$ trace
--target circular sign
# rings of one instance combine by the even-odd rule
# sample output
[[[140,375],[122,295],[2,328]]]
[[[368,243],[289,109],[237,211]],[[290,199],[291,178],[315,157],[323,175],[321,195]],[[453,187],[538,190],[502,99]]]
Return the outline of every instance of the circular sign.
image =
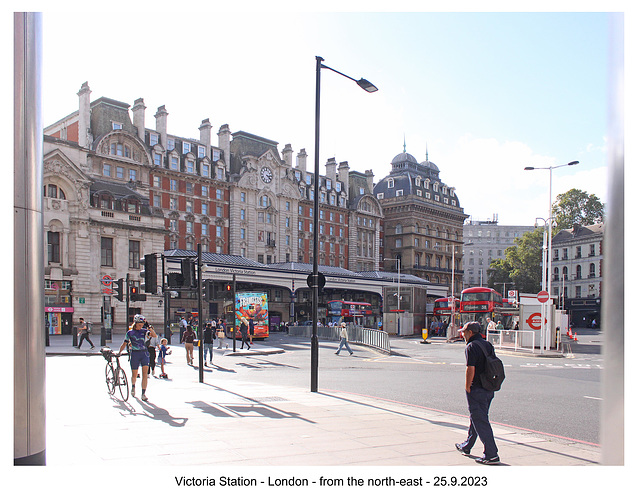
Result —
[[[544,303],[548,301],[549,299],[549,294],[548,292],[543,290],[544,291],[540,291],[537,295],[537,299],[540,303]]]
[[[542,317],[540,313],[532,313],[526,320],[526,324],[531,328],[535,330],[537,330],[541,328],[542,321]]]
[[[319,272],[318,274],[317,283],[319,289],[321,289],[325,286],[326,282],[326,278],[323,274]],[[307,284],[309,288],[313,288],[314,287],[313,274],[309,274],[307,278]]]
[[[108,275],[104,275],[101,279],[102,284],[107,287],[110,286],[113,280],[113,278],[112,277]]]

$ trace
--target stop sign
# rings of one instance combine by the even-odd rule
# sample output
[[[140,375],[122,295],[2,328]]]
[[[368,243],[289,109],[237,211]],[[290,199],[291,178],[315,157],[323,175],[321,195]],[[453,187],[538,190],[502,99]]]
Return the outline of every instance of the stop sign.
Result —
[[[548,292],[543,290],[544,291],[540,291],[537,295],[537,299],[540,303],[544,303],[548,301],[549,299],[549,294]]]

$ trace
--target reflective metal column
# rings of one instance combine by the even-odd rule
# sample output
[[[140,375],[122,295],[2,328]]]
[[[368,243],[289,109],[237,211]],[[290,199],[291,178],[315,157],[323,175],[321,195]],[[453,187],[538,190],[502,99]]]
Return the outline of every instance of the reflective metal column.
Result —
[[[40,13],[14,13],[14,20],[14,465],[45,465],[45,400],[44,269],[43,222],[42,210],[43,198],[43,131],[41,113],[42,17]]]

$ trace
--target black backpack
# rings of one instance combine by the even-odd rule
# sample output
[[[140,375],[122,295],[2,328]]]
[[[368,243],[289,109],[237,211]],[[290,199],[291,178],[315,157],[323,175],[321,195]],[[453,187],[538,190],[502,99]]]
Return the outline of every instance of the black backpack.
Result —
[[[485,356],[485,368],[483,373],[479,376],[483,388],[489,391],[496,391],[500,390],[502,382],[505,380],[505,373],[502,361],[496,356],[493,350],[490,355],[484,343],[479,344]]]

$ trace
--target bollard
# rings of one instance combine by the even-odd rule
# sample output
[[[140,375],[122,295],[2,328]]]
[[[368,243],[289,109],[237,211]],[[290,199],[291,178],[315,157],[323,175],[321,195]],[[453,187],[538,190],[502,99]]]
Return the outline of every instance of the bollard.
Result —
[[[107,332],[107,331],[105,327],[101,327],[101,341],[100,343],[101,347],[105,347],[106,346]]]
[[[74,326],[73,328],[72,326],[72,345],[73,347],[77,347],[78,345],[78,327]]]

